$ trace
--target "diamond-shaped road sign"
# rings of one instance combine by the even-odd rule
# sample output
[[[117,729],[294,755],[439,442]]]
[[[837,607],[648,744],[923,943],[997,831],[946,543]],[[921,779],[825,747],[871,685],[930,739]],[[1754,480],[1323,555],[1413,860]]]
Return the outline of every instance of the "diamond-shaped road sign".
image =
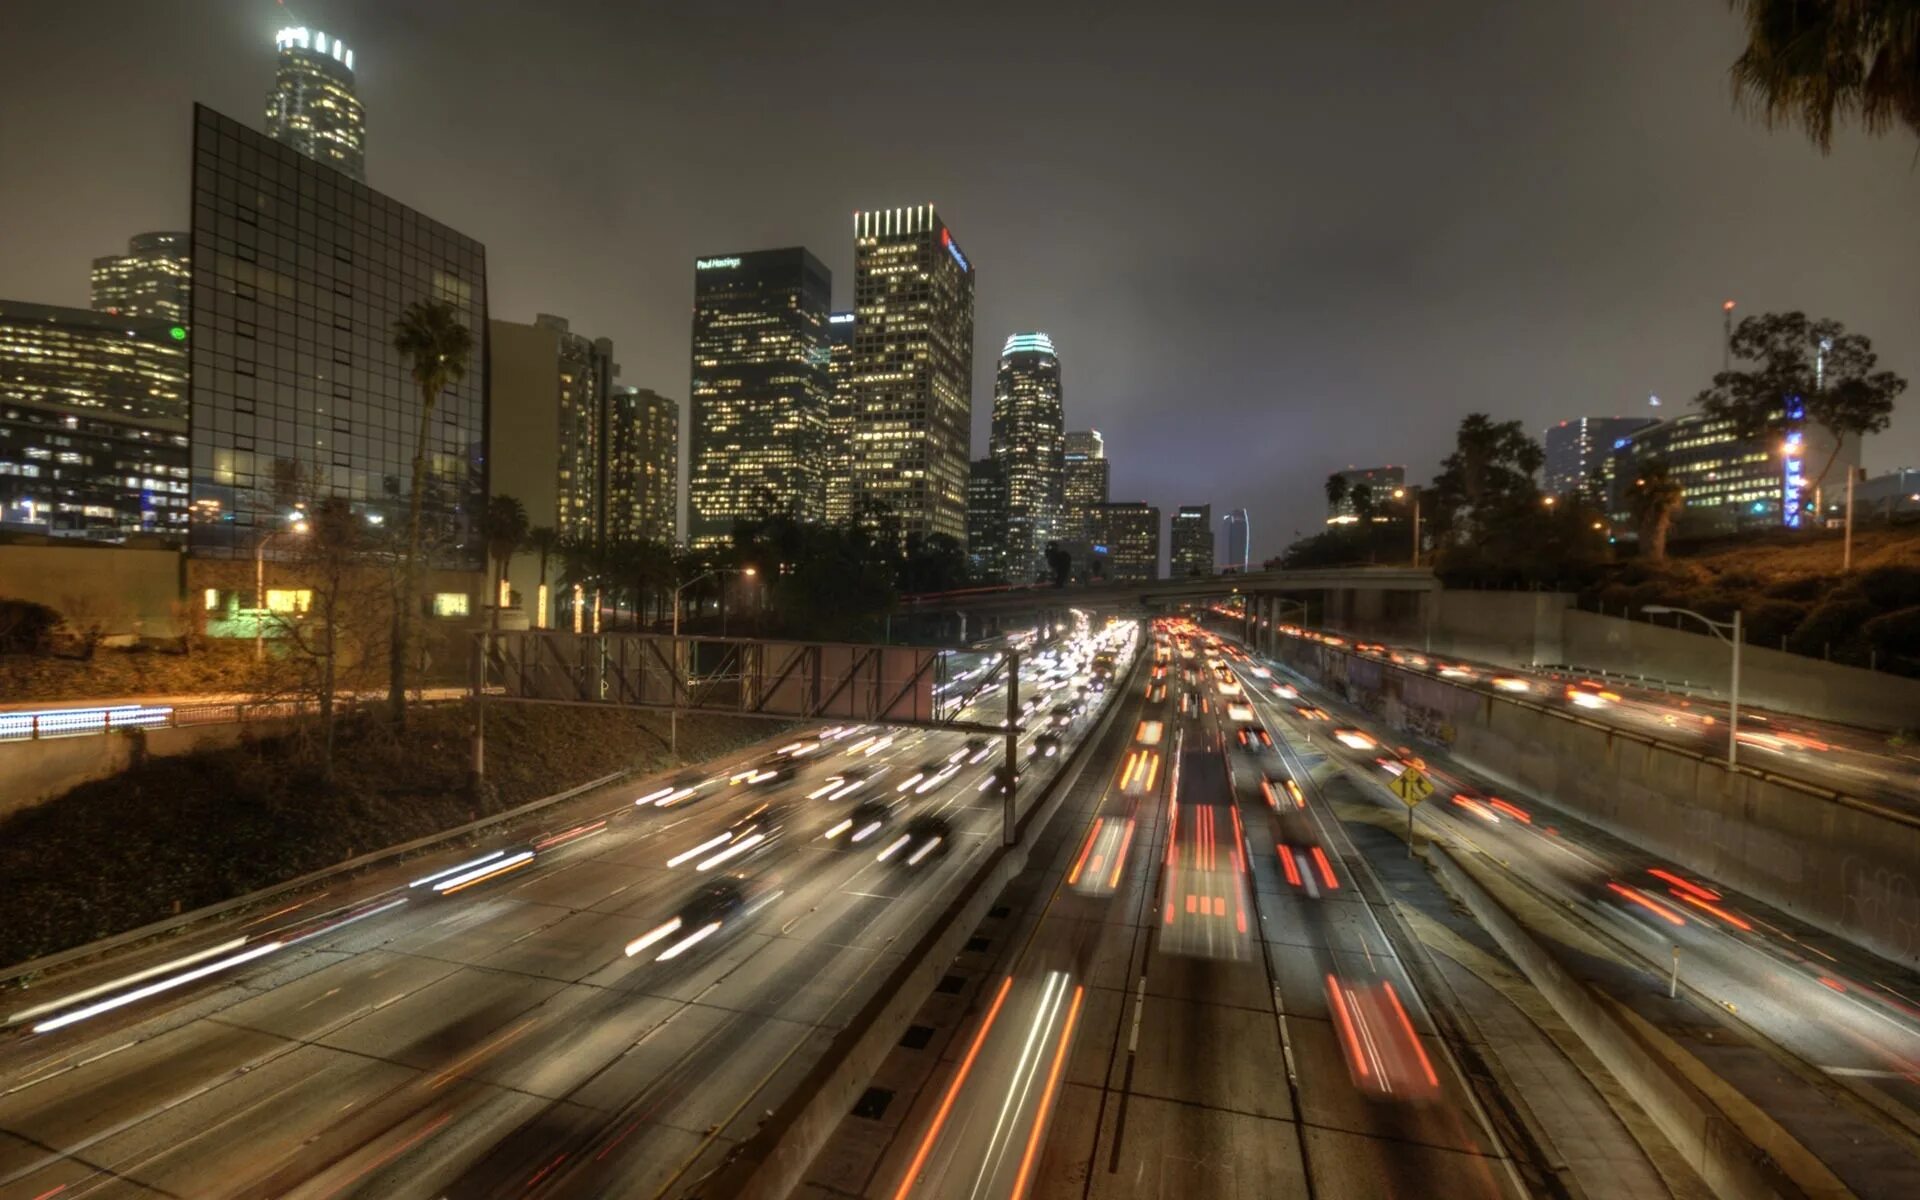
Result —
[[[1434,787],[1429,778],[1417,768],[1410,766],[1389,782],[1388,787],[1409,807],[1417,805],[1433,793]]]

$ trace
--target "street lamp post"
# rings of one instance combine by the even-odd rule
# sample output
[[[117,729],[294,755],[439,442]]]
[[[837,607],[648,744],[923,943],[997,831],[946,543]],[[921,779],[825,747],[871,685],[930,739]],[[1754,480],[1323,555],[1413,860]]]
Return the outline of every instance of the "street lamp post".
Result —
[[[255,550],[255,619],[256,635],[254,640],[255,658],[256,663],[264,661],[264,611],[266,607],[264,597],[264,556],[267,545],[274,539],[286,533],[303,534],[307,531],[305,514],[294,514],[289,530],[276,530],[270,531],[257,540]]]
[[[1739,695],[1743,638],[1743,614],[1737,609],[1731,622],[1716,621],[1691,610],[1662,605],[1644,605],[1642,611],[1648,615],[1675,614],[1691,617],[1703,623],[1714,636],[1729,644],[1732,652],[1730,690],[1729,726],[1727,760],[1729,767],[1737,766]],[[1729,636],[1721,630],[1731,631]]]
[[[1420,560],[1421,489],[1417,486],[1409,485],[1395,490],[1392,494],[1395,499],[1405,499],[1410,495],[1412,499],[1412,566],[1418,568]]]
[[[687,672],[679,639],[681,606],[681,595],[685,589],[706,579],[731,573],[738,573],[751,577],[756,574],[756,569],[750,566],[745,568],[720,567],[705,572],[676,586],[672,597],[673,609],[671,630],[674,671],[674,686],[670,719],[670,755],[677,761],[677,729],[682,693],[685,688]]]

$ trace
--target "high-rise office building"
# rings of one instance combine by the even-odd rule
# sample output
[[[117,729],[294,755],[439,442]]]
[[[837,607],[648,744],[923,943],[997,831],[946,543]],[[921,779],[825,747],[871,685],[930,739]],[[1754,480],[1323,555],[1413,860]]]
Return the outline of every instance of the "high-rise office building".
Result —
[[[300,26],[280,29],[274,38],[278,53],[274,85],[266,102],[266,126],[269,137],[364,184],[364,110],[355,92],[354,55],[339,38]]]
[[[188,514],[187,329],[170,321],[0,300],[0,525],[63,536],[117,541],[134,532],[185,538]]]
[[[853,492],[851,475],[854,416],[854,394],[851,371],[855,314],[849,311],[830,314],[828,323],[830,394],[826,424],[826,447],[825,520],[831,525],[844,527],[851,522],[853,513]]]
[[[1615,417],[1583,417],[1559,421],[1546,429],[1543,440],[1544,454],[1543,490],[1553,496],[1578,495],[1599,498],[1602,492],[1595,478],[1602,472],[1604,462],[1618,440],[1655,424],[1651,418]]]
[[[1365,488],[1374,510],[1373,520],[1377,522],[1387,520],[1386,507],[1394,490],[1405,487],[1405,467],[1390,465],[1371,468],[1351,467],[1334,473],[1345,481],[1347,487],[1338,501],[1329,501],[1327,521],[1330,525],[1356,523],[1359,518],[1355,502],[1355,488]]]
[[[1211,504],[1180,506],[1172,519],[1170,533],[1170,577],[1175,578],[1210,575],[1215,573],[1215,539],[1212,527],[1211,508]]]
[[[1090,572],[1091,544],[1089,522],[1093,507],[1110,501],[1110,464],[1105,457],[1103,436],[1096,430],[1066,432],[1063,440],[1062,507],[1059,538],[1072,558],[1072,572],[1075,578],[1085,579]]]
[[[552,526],[562,538],[593,543],[603,540],[610,397],[617,369],[612,360],[612,342],[573,333],[566,318],[540,313],[531,325],[496,319],[488,323],[491,378],[490,462],[493,491],[520,499],[533,526]]]
[[[1062,487],[1064,422],[1060,363],[1048,334],[1018,333],[1007,338],[998,364],[992,413],[990,456],[1001,464],[1007,490],[1005,548],[1008,578],[1023,582],[1044,574],[1046,547],[1061,536]]]
[[[677,402],[646,389],[615,385],[609,397],[606,428],[605,507],[605,536],[612,542],[640,539],[671,545],[676,539],[679,468],[679,407]]]
[[[474,335],[474,353],[465,376],[438,396],[427,432],[422,524],[429,562],[477,568],[483,553],[474,525],[486,497],[487,299],[485,252],[482,244],[205,106],[195,108],[191,332],[192,550],[208,557],[249,557],[259,536],[279,526],[284,480],[295,470],[373,519],[405,520],[422,404],[409,359],[392,347],[394,325],[413,301],[448,302]]]
[[[970,466],[967,497],[967,543],[969,564],[974,577],[982,581],[1005,581],[1009,578],[1007,538],[1008,484],[1004,462],[990,457],[973,460]],[[1023,583],[1031,576],[1020,578]]]
[[[1095,577],[1112,582],[1146,582],[1159,578],[1161,514],[1159,508],[1140,502],[1109,502],[1094,506],[1089,517],[1092,560],[1091,572]]]
[[[155,232],[136,235],[129,241],[128,254],[94,258],[91,271],[93,310],[123,316],[145,317],[177,324],[184,320],[191,275],[189,258],[190,234],[186,232]]]
[[[1227,512],[1223,519],[1225,542],[1222,567],[1243,573],[1250,568],[1250,515],[1244,507]]]
[[[853,476],[855,512],[906,534],[941,534],[964,540],[966,532],[966,487],[970,458],[974,272],[953,235],[931,205],[856,213]]]
[[[1626,529],[1632,530],[1627,494],[1642,466],[1660,462],[1682,486],[1683,504],[1674,524],[1684,532],[1703,534],[1766,526],[1800,528],[1813,521],[1812,499],[1804,495],[1820,465],[1833,456],[1827,487],[1844,489],[1845,472],[1859,468],[1860,439],[1849,439],[1834,457],[1834,442],[1818,425],[1801,420],[1783,436],[1777,433],[1741,438],[1730,420],[1697,413],[1656,423],[1617,439],[1602,471],[1609,513]]]
[[[808,251],[799,247],[703,257],[695,262],[690,414],[688,542],[696,548],[729,545],[736,521],[783,513],[804,521],[821,521],[825,511],[827,420],[831,393],[829,327],[831,272]]]

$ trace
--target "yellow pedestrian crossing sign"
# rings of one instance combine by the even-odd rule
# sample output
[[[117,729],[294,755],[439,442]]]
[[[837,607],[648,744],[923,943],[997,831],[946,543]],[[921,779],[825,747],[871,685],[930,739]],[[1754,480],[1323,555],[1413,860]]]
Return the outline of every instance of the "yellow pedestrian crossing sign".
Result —
[[[1389,788],[1410,808],[1417,805],[1434,792],[1432,781],[1418,768],[1409,766],[1388,783]]]

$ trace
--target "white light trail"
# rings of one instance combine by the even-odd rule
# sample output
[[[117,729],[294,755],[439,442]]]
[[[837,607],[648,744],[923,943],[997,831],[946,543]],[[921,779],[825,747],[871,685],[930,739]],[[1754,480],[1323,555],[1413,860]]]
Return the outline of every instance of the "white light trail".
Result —
[[[281,948],[282,943],[275,941],[262,944],[227,958],[203,965],[195,969],[51,1019],[32,1027],[35,1033],[49,1032],[123,1006],[258,958]]]
[[[697,864],[697,871],[704,871],[727,862],[766,840],[765,833],[756,832]]]
[[[716,921],[702,927],[661,953],[656,961],[670,961],[719,930],[722,924]]]
[[[505,856],[506,850],[496,850],[478,859],[439,871],[411,882],[409,888],[417,887],[454,874],[464,872],[472,868]]]
[[[245,944],[246,938],[234,939],[58,999],[16,1012],[7,1018],[6,1024],[11,1025],[74,1004],[235,949]]]
[[[650,946],[678,931],[682,926],[681,917],[675,916],[668,921],[629,943],[625,948],[625,955],[630,958]]]
[[[667,867],[673,868],[693,859],[718,846],[725,844],[730,838],[730,834],[724,832],[682,853],[671,858],[667,862]]]
[[[459,875],[443,879],[433,884],[433,890],[437,892],[446,892],[476,881],[484,877],[531,860],[535,856],[532,850],[526,850],[497,861],[488,861],[472,870]]]

